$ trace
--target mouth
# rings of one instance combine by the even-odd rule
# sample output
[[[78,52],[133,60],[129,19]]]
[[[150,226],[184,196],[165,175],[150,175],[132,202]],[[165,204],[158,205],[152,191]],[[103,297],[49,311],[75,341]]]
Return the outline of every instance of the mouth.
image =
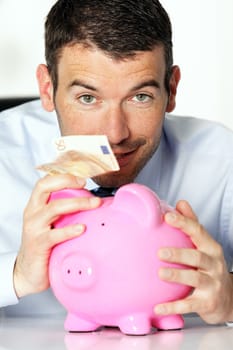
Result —
[[[121,168],[122,168],[128,165],[132,160],[135,155],[137,150],[135,148],[135,150],[123,153],[115,153],[115,156],[117,160],[120,167]]]

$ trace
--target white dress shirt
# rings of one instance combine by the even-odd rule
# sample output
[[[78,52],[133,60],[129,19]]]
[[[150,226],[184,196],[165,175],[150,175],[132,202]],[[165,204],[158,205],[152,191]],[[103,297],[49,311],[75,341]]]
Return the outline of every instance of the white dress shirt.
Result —
[[[216,240],[222,244],[228,268],[232,269],[233,259],[233,132],[219,124],[195,118],[166,115],[163,132],[159,148],[134,181],[147,185],[172,206],[180,199],[188,200],[203,225]],[[0,226],[0,307],[4,307],[4,312],[8,315],[25,315],[37,313],[50,314],[64,311],[49,290],[42,293],[28,296],[18,301],[13,286],[13,268],[20,244],[22,231],[22,215],[36,181],[43,175],[35,167],[54,158],[51,141],[60,134],[55,113],[48,113],[43,110],[39,101],[34,101],[0,113],[0,193],[1,197]],[[87,186],[90,190],[93,185],[92,181],[88,181]]]

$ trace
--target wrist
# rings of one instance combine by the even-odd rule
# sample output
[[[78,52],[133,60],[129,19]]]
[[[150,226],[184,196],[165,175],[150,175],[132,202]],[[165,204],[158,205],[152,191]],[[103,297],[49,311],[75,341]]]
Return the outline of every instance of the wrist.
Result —
[[[22,282],[22,277],[17,268],[15,263],[13,278],[13,282],[14,288],[16,294],[19,299],[28,294],[24,290],[25,283]]]
[[[13,281],[14,289],[16,294],[19,299],[27,295],[35,293],[33,290],[32,286],[27,280],[24,276],[24,275],[21,271],[21,270],[18,263],[17,265],[17,258],[16,261],[14,268],[13,277]]]

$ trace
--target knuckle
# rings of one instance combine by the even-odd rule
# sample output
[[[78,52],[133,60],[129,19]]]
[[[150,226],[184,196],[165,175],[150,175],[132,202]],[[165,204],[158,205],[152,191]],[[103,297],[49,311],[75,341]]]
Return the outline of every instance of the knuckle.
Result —
[[[203,264],[204,257],[202,253],[201,252],[197,250],[193,250],[194,262],[194,266],[197,267],[201,267]]]
[[[46,209],[44,212],[44,213],[48,218],[52,217],[55,218],[61,215],[66,214],[73,213],[79,210],[77,199],[73,198],[68,198],[64,199],[60,199],[52,201],[47,204]]]
[[[30,233],[31,229],[30,230],[31,225],[27,223],[24,223],[23,228],[23,232],[22,233],[23,237],[28,236],[30,237]]]
[[[216,280],[215,283],[215,295],[220,295],[220,294],[222,290],[222,282],[220,280]]]
[[[80,208],[80,209],[84,209],[88,208],[91,202],[89,197],[82,197],[78,198],[75,200],[77,204]]]
[[[206,298],[205,303],[206,307],[206,311],[210,314],[214,313],[216,310],[217,305],[217,301],[216,298]]]
[[[196,232],[198,235],[202,235],[205,230],[205,229],[202,224],[201,225],[198,221],[196,224]]]
[[[24,221],[29,220],[36,214],[36,211],[37,213],[39,209],[37,208],[35,208],[29,204],[31,203],[29,201],[27,205],[24,209],[23,212],[23,219]]]
[[[216,262],[215,271],[215,277],[216,275],[219,276],[223,276],[226,270],[225,265],[222,261],[221,259],[220,261]]]
[[[35,226],[33,220],[34,222],[34,218],[26,215],[25,217],[24,215],[23,222],[23,236],[27,236],[32,238],[33,237],[35,236],[34,228]],[[33,236],[32,234],[33,232]]]
[[[197,288],[201,288],[203,284],[203,278],[202,273],[201,273],[198,271],[193,271],[195,282],[196,289]]]
[[[54,216],[60,214],[62,210],[62,200],[58,200],[60,201],[59,206],[57,205],[56,201],[53,201],[49,202],[46,206],[46,213],[50,213],[50,215]]]
[[[24,222],[28,220],[30,215],[29,214],[28,210],[27,209],[26,207],[23,212],[23,220]]]
[[[59,239],[60,234],[59,237],[57,233],[58,232],[54,232],[58,230],[51,230],[49,231],[46,236],[46,240],[49,248],[54,248],[52,247],[56,245],[56,244],[60,242]]]
[[[35,186],[35,190],[36,188],[39,192],[43,192],[45,190],[46,186],[45,186],[48,180],[48,175],[44,176],[44,177],[39,179],[36,184]]]
[[[54,229],[50,230],[47,236],[48,245],[51,250],[56,244],[62,243],[69,239],[74,238],[77,236],[76,232],[73,228],[72,226],[67,226],[61,229]]]
[[[76,183],[74,180],[74,176],[67,174],[58,174],[55,176],[47,175],[39,179],[36,184],[34,190],[35,191],[39,193],[49,193],[53,191],[58,190],[67,186],[71,186],[73,187]]]
[[[195,302],[194,301],[190,301],[188,305],[188,309],[187,312],[194,313],[198,312],[197,311],[197,308]]]
[[[175,281],[179,280],[180,273],[181,273],[179,269],[170,269],[169,272],[169,280],[172,282],[177,282]]]
[[[101,203],[101,199],[98,197],[81,197],[83,198],[79,198],[79,201],[80,209],[84,210],[87,209],[91,209],[96,207]]]
[[[215,253],[217,257],[222,257],[223,255],[223,250],[220,244],[216,243],[215,252]]]
[[[62,228],[62,232],[60,229],[60,239],[64,240],[70,237],[71,235],[72,237],[73,230],[73,226],[66,226]]]

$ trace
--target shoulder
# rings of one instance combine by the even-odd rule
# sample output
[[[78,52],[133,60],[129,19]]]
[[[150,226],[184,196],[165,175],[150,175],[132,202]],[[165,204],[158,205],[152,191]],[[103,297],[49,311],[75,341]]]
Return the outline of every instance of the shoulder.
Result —
[[[34,101],[28,102],[13,108],[7,109],[0,113],[0,143],[3,144],[10,141],[14,144],[15,142],[19,144],[25,143],[25,139],[31,139],[35,140],[40,137],[55,137],[59,134],[59,129],[57,120],[55,112],[50,113],[45,111],[42,107],[39,99]]]
[[[7,109],[1,112],[0,113],[0,123],[1,127],[7,127],[11,128],[15,123],[18,125],[27,123],[26,124],[27,127],[31,124],[37,125],[49,124],[57,126],[57,120],[55,112],[47,112],[43,109],[40,99],[25,103],[15,107]]]
[[[219,155],[222,157],[229,157],[233,158],[233,131],[220,123],[203,119],[191,117],[183,117],[172,115],[166,115],[164,123],[164,134],[167,141],[174,150],[203,154],[212,154]]]

